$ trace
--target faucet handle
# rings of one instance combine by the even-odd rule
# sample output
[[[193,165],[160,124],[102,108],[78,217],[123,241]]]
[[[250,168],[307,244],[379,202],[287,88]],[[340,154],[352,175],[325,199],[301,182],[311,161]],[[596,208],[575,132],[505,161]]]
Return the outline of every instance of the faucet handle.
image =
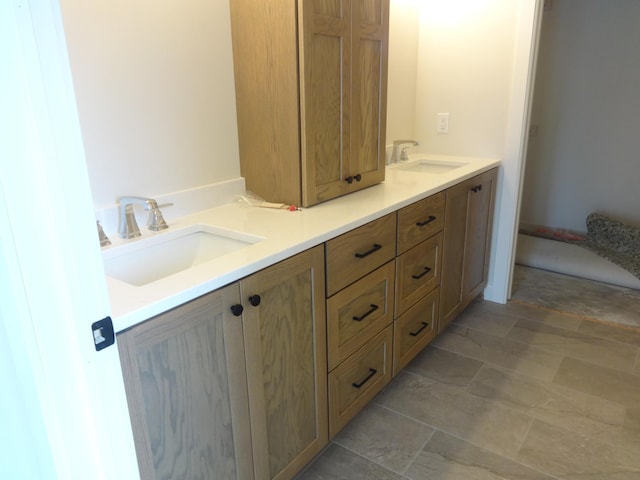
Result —
[[[390,163],[396,163],[399,161],[407,161],[408,157],[407,150],[408,146],[418,146],[419,142],[415,140],[393,140],[393,148]],[[400,148],[403,145],[407,145],[406,147]],[[399,153],[399,149],[401,150]]]
[[[98,234],[100,243],[100,246],[106,246],[111,244],[111,242],[105,233],[102,226],[99,221],[96,221]]]
[[[161,211],[160,207],[172,206],[174,203],[169,203],[158,206],[155,201],[148,204],[149,215],[148,220],[148,226],[149,230],[154,231],[160,231],[168,228],[169,227],[165,220]]]

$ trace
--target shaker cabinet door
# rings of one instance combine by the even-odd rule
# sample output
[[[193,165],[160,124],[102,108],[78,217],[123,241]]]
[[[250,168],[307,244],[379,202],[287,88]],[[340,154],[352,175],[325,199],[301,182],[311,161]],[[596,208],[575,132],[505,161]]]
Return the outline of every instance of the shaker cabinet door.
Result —
[[[239,303],[239,289],[237,283],[206,295],[151,319],[122,333],[117,336],[141,479],[254,479],[253,471],[246,376],[241,319],[232,315],[230,306]]]
[[[255,470],[258,479],[290,479],[328,443],[326,328],[324,289],[324,255],[322,246],[318,246],[251,275],[240,282],[244,308],[243,318]]]

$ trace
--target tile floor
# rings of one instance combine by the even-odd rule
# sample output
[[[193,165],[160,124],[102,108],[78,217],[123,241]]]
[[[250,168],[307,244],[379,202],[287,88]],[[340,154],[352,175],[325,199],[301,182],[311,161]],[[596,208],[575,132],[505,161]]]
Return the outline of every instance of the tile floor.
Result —
[[[639,292],[615,290],[619,295],[612,295],[610,285],[588,285],[587,294],[598,299],[597,310],[579,311],[582,294],[574,288],[575,281],[519,269],[516,287],[518,300],[502,305],[479,301],[474,303],[438,338],[392,381],[390,385],[334,439],[328,449],[300,476],[299,480],[382,480],[401,479],[424,480],[633,480],[640,480],[640,329],[628,327],[640,318],[623,318],[622,325],[603,322],[608,311],[616,311],[617,316],[640,317],[640,304],[628,300]],[[549,289],[526,285],[533,278],[545,285],[556,285]],[[559,290],[551,303],[539,293]]]

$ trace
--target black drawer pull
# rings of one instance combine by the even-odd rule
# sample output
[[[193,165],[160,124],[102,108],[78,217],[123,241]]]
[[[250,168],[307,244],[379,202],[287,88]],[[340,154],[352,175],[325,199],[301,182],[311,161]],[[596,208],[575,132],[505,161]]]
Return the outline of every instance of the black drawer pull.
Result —
[[[410,332],[409,335],[413,337],[415,337],[419,335],[424,329],[428,327],[429,324],[425,322],[421,322],[422,324],[422,326],[415,332]]]
[[[471,188],[471,192],[472,190],[475,194],[476,193],[482,190],[482,183]]]
[[[361,181],[362,177],[360,173],[359,173],[354,176],[354,179],[359,182]]]
[[[352,184],[354,180],[353,176],[349,176],[345,178],[345,180],[348,184]]]
[[[422,227],[436,220],[437,217],[433,216],[429,216],[425,221],[416,223],[416,226]]]
[[[418,279],[419,279],[428,273],[432,270],[430,267],[424,267],[424,271],[421,273],[417,275],[412,275],[412,278],[417,280]]]
[[[371,309],[361,316],[360,317],[354,316],[351,318],[355,321],[361,321],[379,308],[379,306],[374,304],[370,304]]]
[[[242,315],[243,311],[243,309],[242,305],[238,304],[234,305],[233,304],[230,308],[233,315],[238,317],[238,316]]]
[[[364,379],[359,383],[352,383],[352,386],[359,389],[360,388],[367,382],[377,373],[377,369],[369,368],[369,373],[365,379]]]
[[[356,252],[355,257],[360,258],[364,258],[368,256],[378,250],[382,248],[382,246],[378,244],[374,244],[372,249],[364,253],[357,253]]]

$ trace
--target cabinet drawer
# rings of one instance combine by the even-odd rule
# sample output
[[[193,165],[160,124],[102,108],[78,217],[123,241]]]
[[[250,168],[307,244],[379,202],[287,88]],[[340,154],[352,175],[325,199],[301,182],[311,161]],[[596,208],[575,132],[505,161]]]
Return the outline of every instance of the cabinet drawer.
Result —
[[[354,354],[329,374],[329,423],[330,437],[332,437],[378,393],[388,384],[391,378],[391,354],[393,330],[390,325]]]
[[[394,322],[394,328],[393,373],[394,377],[405,366],[428,344],[434,339],[438,331],[437,326],[439,299],[439,288],[436,288],[430,293],[409,309]]]
[[[362,226],[326,242],[327,282],[327,297],[331,295],[392,259],[395,255],[396,229],[396,214],[393,213]]]
[[[395,262],[391,261],[337,293],[327,300],[328,340],[328,352],[329,370],[331,370],[362,346],[393,320]]]
[[[397,258],[396,265],[395,317],[398,317],[427,293],[439,285],[441,273],[441,255],[443,234],[440,232],[409,250]]]
[[[431,196],[399,210],[398,215],[397,247],[398,255],[413,247],[442,230],[444,225],[445,191]]]

